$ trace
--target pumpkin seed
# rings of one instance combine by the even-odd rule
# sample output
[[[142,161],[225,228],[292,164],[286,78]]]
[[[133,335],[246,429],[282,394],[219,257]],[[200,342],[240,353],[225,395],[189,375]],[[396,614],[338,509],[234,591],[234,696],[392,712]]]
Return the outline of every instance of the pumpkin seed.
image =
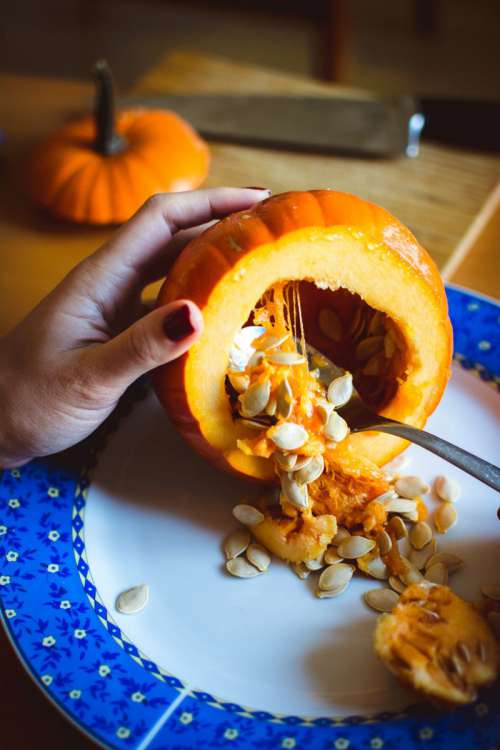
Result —
[[[369,554],[357,559],[357,565],[362,572],[370,576],[379,580],[386,580],[389,575],[389,569],[383,561],[380,556],[377,555],[373,557]]]
[[[338,587],[334,589],[322,590],[324,589],[317,588],[316,593],[317,598],[332,598],[336,597],[340,595],[345,591],[348,586],[348,582],[342,586]]]
[[[274,452],[274,459],[279,468],[285,472],[292,471],[297,461],[297,454],[283,454],[279,452]]]
[[[241,418],[241,424],[249,428],[259,430],[263,430],[267,429],[269,425],[259,421],[246,418]]]
[[[375,376],[380,375],[384,372],[387,363],[383,352],[379,352],[372,356],[366,363],[362,369],[362,373],[365,375]]]
[[[443,563],[438,562],[427,568],[425,572],[425,578],[429,581],[438,585],[447,585],[448,581],[448,570]]]
[[[276,446],[282,450],[295,450],[303,446],[308,441],[308,433],[302,425],[290,422],[285,422],[269,430],[268,436]]]
[[[233,576],[241,578],[249,578],[257,576],[261,574],[259,570],[242,557],[237,557],[227,561],[226,566],[227,571]]]
[[[417,510],[416,509],[409,512],[403,513],[401,513],[401,517],[406,521],[413,523],[414,523],[418,522],[419,518],[419,514]]]
[[[334,310],[326,308],[323,308],[320,312],[318,318],[318,325],[321,332],[328,338],[336,342],[340,341],[342,337],[342,325],[338,316]]]
[[[361,557],[371,551],[375,546],[375,541],[371,539],[368,539],[362,536],[357,535],[355,536],[351,536],[343,541],[338,547],[338,554],[345,559],[355,559]]]
[[[287,378],[285,377],[281,382],[278,388],[276,397],[277,407],[277,411],[280,417],[287,420],[293,411],[294,399],[292,390]]]
[[[419,476],[406,475],[396,480],[395,487],[396,492],[403,498],[414,499],[419,496],[428,492],[430,488]]]
[[[384,336],[376,335],[378,336],[370,336],[360,341],[355,350],[355,355],[357,359],[363,362],[369,359],[373,355],[380,351],[383,347],[384,341]]]
[[[455,506],[449,502],[443,502],[436,510],[433,517],[435,528],[440,533],[445,533],[457,523],[457,512]]]
[[[281,482],[282,492],[285,499],[287,501],[296,508],[300,510],[306,509],[309,506],[307,485],[302,485],[295,482],[291,475],[285,473],[281,475]]]
[[[360,336],[365,326],[365,318],[364,311],[362,307],[358,306],[355,310],[349,326],[349,332],[352,338],[356,339],[359,335]]]
[[[476,649],[478,655],[480,659],[483,663],[487,662],[488,651],[487,650],[486,644],[482,641],[478,641]]]
[[[367,331],[369,335],[381,334],[384,330],[384,322],[385,314],[380,311],[375,311],[370,320],[368,324]]]
[[[338,547],[342,542],[351,537],[350,533],[345,527],[340,527],[337,531],[331,542],[331,544]]]
[[[418,522],[411,530],[409,535],[410,543],[415,549],[420,550],[428,545],[432,538],[432,531],[429,525],[425,522]]]
[[[145,584],[141,584],[130,588],[120,593],[117,598],[115,604],[116,610],[122,614],[133,614],[142,610],[147,604],[149,597],[149,586]]]
[[[317,454],[304,466],[294,472],[294,479],[300,484],[307,484],[311,483],[320,477],[324,470],[324,460],[322,454]]]
[[[400,454],[390,461],[384,468],[393,474],[395,473],[397,474],[410,465],[411,461],[411,457],[405,452]]]
[[[461,488],[459,483],[451,477],[445,475],[441,475],[436,478],[434,485],[434,489],[439,499],[448,502],[455,502],[460,498],[461,492]]]
[[[260,337],[258,342],[258,346],[260,350],[268,351],[267,350],[279,347],[289,338],[289,334],[286,334],[279,336],[271,332],[269,332]]]
[[[471,655],[470,650],[466,643],[462,641],[458,641],[456,645],[456,651],[460,658],[467,664],[471,662]]]
[[[248,375],[240,372],[228,372],[228,378],[231,385],[237,393],[241,394],[245,392],[248,388],[250,383],[250,379]]]
[[[309,571],[314,572],[319,571],[325,567],[323,552],[318,557],[310,560],[304,561],[304,565]]]
[[[268,361],[274,364],[284,366],[293,366],[302,364],[306,362],[306,359],[301,355],[295,352],[270,351],[272,352],[267,356]]]
[[[457,570],[462,566],[464,561],[456,555],[450,553],[442,552],[441,553],[433,554],[426,564],[426,568],[428,568],[436,563],[441,562],[447,567],[449,573],[455,572]]]
[[[349,372],[344,373],[346,374],[332,380],[328,388],[327,397],[329,402],[336,408],[343,406],[350,400],[353,394],[353,389],[352,374]]]
[[[496,601],[500,601],[500,586],[496,585],[487,584],[483,584],[480,589],[482,594],[487,598]]]
[[[378,612],[391,612],[398,602],[399,600],[399,595],[394,591],[388,588],[383,588],[379,589],[373,589],[364,593],[363,598],[368,606]]]
[[[402,557],[401,562],[403,566],[403,570],[400,574],[400,578],[403,583],[408,586],[414,583],[419,583],[423,581],[423,576],[417,568],[407,559]]]
[[[304,563],[300,562],[298,563],[291,563],[291,567],[294,573],[302,580],[304,580],[308,578],[311,572],[305,567]]]
[[[406,587],[400,580],[400,579],[394,576],[390,576],[388,580],[389,583],[392,588],[397,592],[401,594],[405,591]]]
[[[432,556],[434,555],[437,546],[434,538],[431,542],[421,549],[412,548],[409,553],[408,559],[418,570],[423,570]]]
[[[269,401],[264,411],[269,416],[273,416],[276,414],[277,406],[277,402],[275,398],[274,397],[269,399]]]
[[[352,578],[354,570],[352,566],[344,563],[338,563],[327,567],[321,574],[319,578],[318,585],[319,589],[325,591],[330,591],[345,587]]]
[[[254,526],[264,522],[264,516],[258,509],[251,505],[242,503],[237,505],[233,509],[233,515],[241,524],[248,526]]]
[[[244,394],[240,395],[239,399],[241,406],[241,412],[244,417],[253,417],[261,413],[267,405],[270,397],[271,387],[270,379],[267,379],[262,382],[255,383],[248,388]]]
[[[443,621],[443,619],[438,612],[429,609],[425,607],[421,607],[420,611],[425,617],[427,621],[434,622],[438,622]],[[417,601],[413,603],[419,603]]]
[[[388,501],[394,499],[398,497],[397,493],[392,489],[391,489],[374,498],[373,502],[377,502],[385,504]]]
[[[390,360],[393,356],[396,350],[396,344],[391,329],[384,335],[384,353],[386,358]]]
[[[298,455],[295,463],[293,469],[294,472],[299,470],[303,468],[309,464],[312,460],[313,458],[312,456],[308,456]]]
[[[247,560],[261,572],[265,572],[268,568],[271,562],[271,558],[267,550],[258,544],[251,543],[246,550],[246,556]]]
[[[385,508],[387,512],[392,513],[399,513],[397,514],[410,513],[416,510],[417,506],[415,501],[400,497],[396,497],[389,500],[385,503]]]
[[[247,367],[251,368],[259,366],[262,364],[265,358],[265,353],[259,350],[255,350],[250,357],[247,364]]]
[[[406,525],[401,517],[396,515],[391,518],[388,525],[389,529],[394,533],[396,540],[399,540],[404,538],[408,535],[408,531]]]
[[[227,560],[232,559],[244,553],[251,541],[250,533],[245,529],[238,529],[231,534],[226,540],[224,544],[224,552]]]
[[[391,551],[392,545],[392,539],[390,535],[385,530],[381,530],[377,536],[376,540],[379,551],[381,556],[387,555]]]
[[[500,639],[500,612],[492,611],[488,613],[487,618],[489,624],[498,639]]]
[[[333,404],[326,400],[321,399],[316,402],[315,406],[318,412],[322,421],[323,425],[326,425],[330,416],[334,409]]]
[[[343,558],[339,556],[337,551],[335,547],[331,546],[332,547],[328,547],[324,555],[324,563],[327,565],[333,565],[342,562]]]
[[[327,438],[335,442],[340,442],[346,438],[349,433],[349,428],[346,421],[338,414],[334,411],[330,416],[324,430]]]

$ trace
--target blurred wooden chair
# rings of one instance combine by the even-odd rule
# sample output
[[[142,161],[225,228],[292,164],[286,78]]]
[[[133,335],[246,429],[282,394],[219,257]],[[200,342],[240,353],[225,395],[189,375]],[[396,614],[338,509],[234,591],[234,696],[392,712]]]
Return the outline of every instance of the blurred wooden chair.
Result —
[[[218,6],[234,10],[241,9],[247,11],[254,9],[271,14],[284,14],[313,21],[319,29],[318,43],[315,47],[312,67],[312,74],[327,81],[342,81],[349,63],[349,53],[352,37],[352,21],[353,5],[352,0],[310,0],[306,3],[302,0],[210,0],[214,8]],[[438,0],[408,0],[412,5],[410,11],[415,32],[420,35],[428,35],[436,31],[439,8]],[[387,6],[387,0],[372,0],[372,2],[383,2]],[[391,0],[396,4],[401,0]],[[206,0],[202,4],[206,7]]]

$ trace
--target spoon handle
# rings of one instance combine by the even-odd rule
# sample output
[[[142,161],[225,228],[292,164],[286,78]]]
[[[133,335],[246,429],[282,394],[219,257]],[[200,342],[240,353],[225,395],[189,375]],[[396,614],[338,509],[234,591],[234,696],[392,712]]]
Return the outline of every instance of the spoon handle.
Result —
[[[377,431],[386,432],[403,438],[421,446],[451,463],[496,490],[500,492],[500,468],[445,440],[430,433],[411,426],[390,420],[386,423],[377,425]]]

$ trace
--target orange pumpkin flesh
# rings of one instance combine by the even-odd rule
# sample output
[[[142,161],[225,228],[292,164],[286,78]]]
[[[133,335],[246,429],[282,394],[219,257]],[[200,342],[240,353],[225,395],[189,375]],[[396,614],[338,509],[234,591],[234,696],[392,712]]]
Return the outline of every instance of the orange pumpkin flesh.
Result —
[[[258,480],[275,481],[268,440],[262,439],[235,419],[226,388],[229,353],[238,331],[275,299],[290,285],[300,297],[306,339],[338,364],[353,371],[355,384],[368,402],[381,413],[421,427],[438,402],[447,381],[451,356],[451,332],[443,287],[435,265],[406,228],[385,211],[356,197],[332,191],[281,194],[220,222],[191,243],[180,256],[159,294],[159,305],[184,296],[193,299],[204,312],[205,333],[183,358],[160,369],[155,375],[155,387],[175,426],[198,451],[222,468]],[[381,433],[356,433],[331,449],[323,443],[320,447],[326,458],[326,472],[308,488],[312,501],[307,511],[298,513],[281,504],[289,543],[285,549],[279,533],[275,539],[265,528],[255,527],[254,534],[273,551],[288,560],[311,559],[329,543],[311,531],[314,519],[332,517],[355,532],[375,532],[385,524],[386,513],[371,502],[389,486],[379,468],[406,447],[403,440]],[[395,342],[390,371],[382,378],[366,373],[365,363],[357,360],[356,342],[351,331],[356,317],[366,318],[369,327],[377,310],[385,332],[389,326]],[[344,332],[338,342],[324,336],[318,324],[319,313],[325,308],[336,311]],[[272,513],[265,515],[271,525]]]
[[[492,683],[498,675],[500,660],[500,649],[485,619],[475,607],[454,594],[448,587],[414,584],[405,590],[392,613],[383,615],[379,618],[375,633],[375,650],[387,667],[405,684],[440,704],[466,704],[476,699],[478,688]]]
[[[27,171],[27,188],[34,201],[54,214],[66,220],[96,224],[108,224],[121,223],[129,219],[148,197],[162,191],[180,191],[194,189],[203,182],[208,172],[209,158],[208,147],[189,124],[173,112],[141,109],[123,111],[114,116],[111,74],[106,65],[101,62],[96,71],[98,91],[95,116],[89,116],[68,124],[38,146],[32,154]]]

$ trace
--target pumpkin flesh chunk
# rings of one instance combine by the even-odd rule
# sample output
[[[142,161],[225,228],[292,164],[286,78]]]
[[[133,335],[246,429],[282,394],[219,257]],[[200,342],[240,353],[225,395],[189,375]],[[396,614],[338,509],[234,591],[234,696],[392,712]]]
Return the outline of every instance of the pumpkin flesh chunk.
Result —
[[[375,634],[375,649],[377,654],[391,671],[404,683],[439,704],[452,705],[469,703],[477,698],[477,689],[492,683],[498,675],[500,656],[498,644],[482,614],[471,604],[463,600],[445,586],[414,584],[405,590],[392,613],[383,615],[379,618]]]

